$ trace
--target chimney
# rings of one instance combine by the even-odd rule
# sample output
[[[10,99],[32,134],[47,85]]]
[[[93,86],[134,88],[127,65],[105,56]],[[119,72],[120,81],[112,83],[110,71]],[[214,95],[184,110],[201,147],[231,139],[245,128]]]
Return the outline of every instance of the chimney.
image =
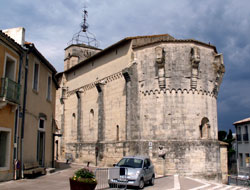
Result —
[[[4,33],[10,37],[16,41],[14,42],[16,42],[22,46],[24,46],[25,38],[25,29],[22,27],[17,27],[19,28],[14,28],[3,30]]]

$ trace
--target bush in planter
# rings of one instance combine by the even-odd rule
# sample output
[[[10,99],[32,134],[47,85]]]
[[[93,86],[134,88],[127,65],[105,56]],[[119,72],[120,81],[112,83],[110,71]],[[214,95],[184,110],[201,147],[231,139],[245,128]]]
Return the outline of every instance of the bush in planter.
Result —
[[[97,184],[97,182],[96,180],[93,172],[86,168],[83,168],[75,172],[75,175],[71,178],[70,179],[70,186],[71,190],[94,190]]]

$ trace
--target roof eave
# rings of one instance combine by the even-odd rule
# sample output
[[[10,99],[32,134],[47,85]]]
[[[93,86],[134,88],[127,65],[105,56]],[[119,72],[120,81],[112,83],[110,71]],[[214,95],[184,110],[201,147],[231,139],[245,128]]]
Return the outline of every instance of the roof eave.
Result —
[[[107,52],[117,47],[118,46],[122,45],[122,44],[130,41],[132,39],[125,38],[112,45],[106,48],[90,57],[77,64],[69,69],[63,72],[65,73],[69,73],[69,72],[74,70],[80,67],[86,63],[101,56]]]
[[[26,46],[30,51],[30,52],[34,53],[37,57],[41,59],[44,64],[55,74],[57,73],[57,72],[53,65],[40,53],[37,49],[34,44],[26,44]]]
[[[23,52],[25,52],[25,49],[13,39],[9,36],[3,32],[2,31],[1,29],[0,31],[0,36],[2,36],[5,40],[18,49],[18,51]]]

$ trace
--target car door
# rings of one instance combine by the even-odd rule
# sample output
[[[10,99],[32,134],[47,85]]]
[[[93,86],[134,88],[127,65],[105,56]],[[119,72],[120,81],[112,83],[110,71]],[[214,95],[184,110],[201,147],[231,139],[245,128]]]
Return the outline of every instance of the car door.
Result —
[[[149,179],[151,179],[151,178],[154,174],[154,167],[151,161],[152,160],[148,160],[149,164]]]
[[[144,167],[143,167],[145,174],[144,178],[146,182],[147,181],[150,180],[151,177],[150,172],[150,166],[149,168],[150,164],[150,161],[147,159],[145,159],[144,162]]]

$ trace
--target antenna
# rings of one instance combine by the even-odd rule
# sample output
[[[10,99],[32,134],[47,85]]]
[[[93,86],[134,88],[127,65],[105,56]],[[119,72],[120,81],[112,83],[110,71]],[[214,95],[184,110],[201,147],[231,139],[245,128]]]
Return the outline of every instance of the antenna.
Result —
[[[98,48],[97,47],[99,46],[99,42],[96,39],[95,35],[88,31],[89,26],[87,22],[88,13],[86,5],[85,5],[83,10],[82,21],[80,25],[81,29],[80,31],[74,34],[71,40],[71,41],[68,42],[68,46],[74,44],[84,44]]]

